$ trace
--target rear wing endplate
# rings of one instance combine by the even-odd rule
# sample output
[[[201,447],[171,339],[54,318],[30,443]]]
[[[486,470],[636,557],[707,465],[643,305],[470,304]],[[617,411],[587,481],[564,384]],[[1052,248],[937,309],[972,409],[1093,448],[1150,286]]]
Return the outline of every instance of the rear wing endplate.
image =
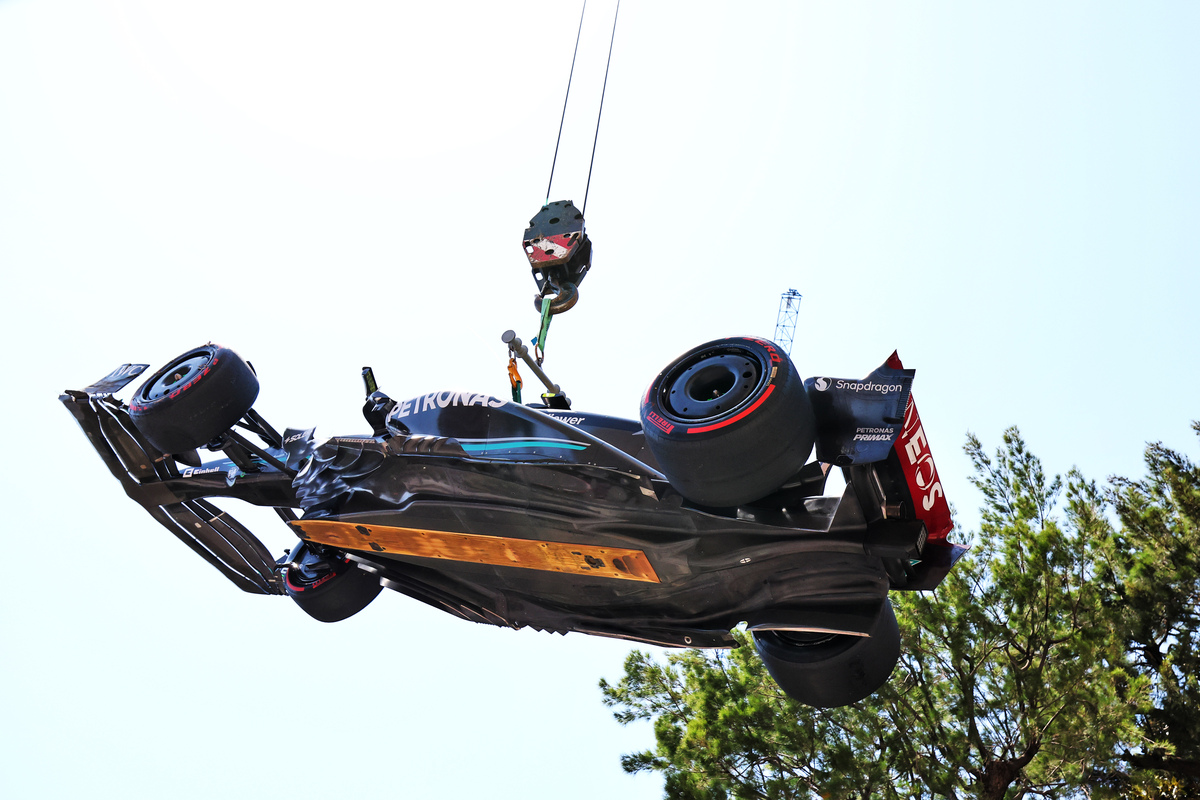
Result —
[[[807,378],[805,384],[817,421],[816,457],[818,461],[844,467],[881,461],[886,459],[900,433],[915,371],[892,366],[890,360],[859,381],[828,377]]]

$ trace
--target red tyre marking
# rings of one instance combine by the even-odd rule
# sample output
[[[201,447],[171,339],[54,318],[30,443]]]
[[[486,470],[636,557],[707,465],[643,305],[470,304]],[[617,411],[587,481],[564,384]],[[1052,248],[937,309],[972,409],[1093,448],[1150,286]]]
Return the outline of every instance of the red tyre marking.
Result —
[[[771,394],[775,387],[772,383],[757,401],[744,411],[728,420],[712,425],[687,429],[686,432],[690,434],[693,433],[706,432],[724,427],[744,418],[756,410]]]
[[[657,414],[652,411],[646,413],[646,419],[654,425],[664,431],[665,433],[670,434],[675,426]]]
[[[742,337],[747,340],[755,343],[763,347],[768,353],[770,360],[774,363],[782,363],[782,358],[777,349],[772,343],[765,340],[752,337]]]
[[[337,576],[340,573],[332,572],[315,581],[308,586],[298,585],[294,584],[290,579],[290,569],[285,575],[285,581],[288,587],[297,592],[302,592],[306,590],[314,589]]]

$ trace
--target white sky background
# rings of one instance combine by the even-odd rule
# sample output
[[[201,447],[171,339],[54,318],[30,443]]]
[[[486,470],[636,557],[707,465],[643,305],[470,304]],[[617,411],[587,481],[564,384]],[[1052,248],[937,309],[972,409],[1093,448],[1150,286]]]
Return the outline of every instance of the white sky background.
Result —
[[[618,755],[651,744],[649,727],[620,728],[601,705],[597,678],[619,679],[627,646],[586,637],[509,632],[461,622],[389,592],[349,622],[320,626],[283,599],[244,596],[126,499],[55,398],[129,360],[155,364],[211,338],[252,359],[264,384],[258,408],[279,427],[317,425],[324,434],[362,432],[360,366],[373,364],[385,390],[399,398],[453,386],[506,394],[504,329],[531,338],[537,321],[519,235],[543,199],[580,7],[571,3],[0,2],[0,244],[8,382],[3,402],[6,578],[0,588],[0,792],[9,797],[255,796],[284,789],[294,796],[660,797],[661,780],[621,774]],[[864,376],[894,349],[919,373],[914,389],[950,498],[973,527],[978,503],[961,446],[969,429],[994,449],[1004,428],[1017,423],[1050,471],[1140,475],[1143,443],[1157,439],[1196,454],[1188,422],[1200,416],[1196,353],[1200,200],[1200,7],[1193,3],[1005,3],[986,8],[949,3],[626,3],[622,9],[586,218],[597,253],[579,305],[552,325],[546,368],[581,408],[631,417],[650,377],[684,348],[725,335],[773,333],[780,291],[804,293],[793,356],[802,375]],[[552,199],[582,199],[613,5],[590,3]],[[268,516],[248,515],[276,550],[288,545],[286,531]]]

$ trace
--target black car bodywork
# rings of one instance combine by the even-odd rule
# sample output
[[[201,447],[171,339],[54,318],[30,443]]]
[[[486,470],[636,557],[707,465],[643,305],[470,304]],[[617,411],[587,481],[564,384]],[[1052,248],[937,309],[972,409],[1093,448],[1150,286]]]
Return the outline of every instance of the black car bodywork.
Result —
[[[765,496],[722,508],[690,501],[673,487],[648,446],[643,423],[583,412],[530,407],[482,394],[440,392],[398,402],[373,391],[364,409],[371,433],[318,440],[311,429],[277,432],[253,410],[208,446],[224,457],[202,462],[197,451],[166,454],[148,440],[114,393],[140,375],[145,365],[124,365],[96,384],[60,396],[126,494],[247,593],[293,595],[347,573],[393,590],[465,619],[499,626],[592,634],[668,646],[725,647],[735,644],[729,630],[742,623],[757,633],[853,638],[871,636],[889,591],[933,589],[964,549],[948,542],[949,512],[909,389],[913,375],[894,358],[860,382],[817,377],[806,384],[816,422],[816,457]],[[275,509],[301,543],[278,559],[246,528],[208,498],[232,498]],[[831,467],[842,467],[847,486],[840,497],[822,495]],[[298,552],[304,551],[323,565],[302,585]]]

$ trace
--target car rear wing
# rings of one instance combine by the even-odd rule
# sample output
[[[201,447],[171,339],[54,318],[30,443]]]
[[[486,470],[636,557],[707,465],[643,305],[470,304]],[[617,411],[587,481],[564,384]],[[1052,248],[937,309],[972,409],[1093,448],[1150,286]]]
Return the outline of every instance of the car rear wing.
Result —
[[[817,376],[805,382],[818,421],[817,460],[847,469],[865,514],[876,530],[883,531],[892,525],[892,520],[916,520],[923,524],[925,531],[919,547],[919,558],[903,565],[903,572],[891,575],[896,586],[911,589],[931,589],[939,583],[968,548],[947,541],[954,522],[910,388],[916,371],[904,368],[895,351],[882,365],[860,381]],[[886,542],[890,534],[879,537]]]
[[[948,536],[954,525],[951,512],[914,399],[910,394],[906,403],[901,431],[893,446],[903,472],[911,500],[913,513],[925,525],[927,536],[917,579],[910,582],[909,589],[931,589],[939,583],[969,548],[949,541]],[[898,368],[901,362],[895,351],[886,364]]]
[[[111,395],[135,379],[148,365],[126,363],[101,380],[81,390],[68,390],[58,397],[77,422],[112,474],[121,484],[127,495],[144,507],[150,515],[245,592],[260,594],[284,594],[277,563],[263,543],[238,521],[203,498],[220,495],[245,498],[245,491],[233,491],[234,480],[255,484],[255,495],[277,500],[281,517],[296,519],[287,507],[290,477],[265,462],[259,475],[232,475],[236,467],[231,460],[228,478],[222,468],[200,469],[199,454],[165,455],[149,444],[132,423],[126,406]],[[272,484],[282,482],[278,491],[272,491]]]

